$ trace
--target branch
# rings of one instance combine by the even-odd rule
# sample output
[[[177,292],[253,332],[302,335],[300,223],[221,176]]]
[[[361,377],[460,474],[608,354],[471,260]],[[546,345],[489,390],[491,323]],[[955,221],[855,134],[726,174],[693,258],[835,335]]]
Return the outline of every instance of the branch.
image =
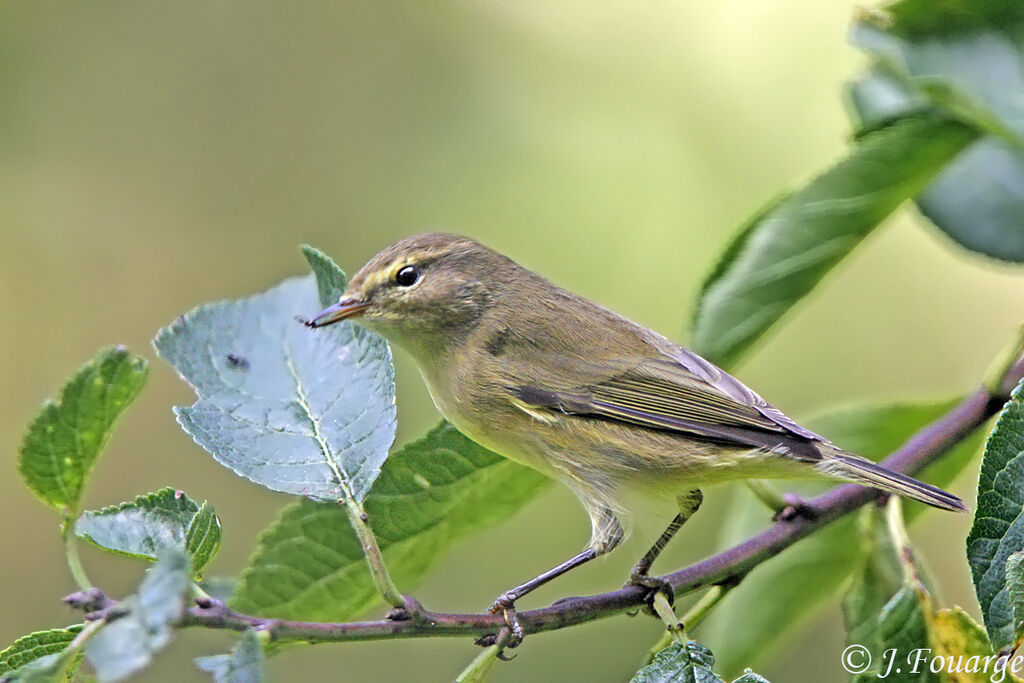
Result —
[[[410,618],[346,623],[307,622],[261,618],[234,612],[220,601],[200,599],[186,613],[180,625],[241,631],[252,628],[269,632],[272,639],[305,641],[310,643],[426,637],[479,637],[499,632],[505,625],[503,617],[489,614],[446,614],[412,608],[396,613]],[[778,522],[747,540],[716,555],[664,576],[678,596],[703,588],[736,582],[757,566],[817,530],[877,498],[878,491],[854,484],[843,484],[807,502],[809,514]],[[1024,376],[1024,357],[1019,357],[1005,368],[998,380],[976,391],[938,420],[919,431],[880,464],[890,469],[912,475],[947,452],[999,411],[1013,389]],[[551,631],[623,613],[643,606],[645,593],[643,588],[629,586],[599,595],[561,599],[548,607],[518,613],[519,618],[526,633]]]

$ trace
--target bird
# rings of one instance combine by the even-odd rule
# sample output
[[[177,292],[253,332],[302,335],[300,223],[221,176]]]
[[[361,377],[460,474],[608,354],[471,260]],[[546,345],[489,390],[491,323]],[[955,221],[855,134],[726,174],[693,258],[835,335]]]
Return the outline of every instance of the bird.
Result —
[[[662,336],[552,282],[470,237],[430,232],[403,239],[379,252],[352,277],[339,301],[306,322],[312,329],[352,319],[411,355],[440,414],[471,440],[565,484],[579,498],[591,521],[591,538],[584,551],[500,595],[489,611],[503,614],[519,640],[523,631],[515,615],[515,602],[542,584],[616,548],[623,540],[631,493],[675,497],[680,511],[630,573],[630,582],[655,591],[669,588],[648,573],[658,554],[702,503],[701,486],[723,481],[773,478],[824,479],[857,483],[955,512],[968,509],[957,496],[843,450],[785,415],[744,384],[709,361]]]

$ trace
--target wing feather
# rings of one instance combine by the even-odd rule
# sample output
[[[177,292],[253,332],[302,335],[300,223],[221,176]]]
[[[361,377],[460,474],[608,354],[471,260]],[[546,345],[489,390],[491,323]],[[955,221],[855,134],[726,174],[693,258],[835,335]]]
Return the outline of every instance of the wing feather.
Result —
[[[567,414],[582,415],[617,421],[653,429],[683,432],[702,438],[743,446],[788,452],[799,457],[816,460],[822,457],[812,443],[825,439],[798,425],[737,380],[699,357],[680,348],[683,357],[675,358],[663,357],[643,361],[627,369],[612,373],[602,380],[586,386],[562,389],[524,385],[511,387],[518,399],[532,405],[560,411]],[[582,376],[601,376],[592,369]]]

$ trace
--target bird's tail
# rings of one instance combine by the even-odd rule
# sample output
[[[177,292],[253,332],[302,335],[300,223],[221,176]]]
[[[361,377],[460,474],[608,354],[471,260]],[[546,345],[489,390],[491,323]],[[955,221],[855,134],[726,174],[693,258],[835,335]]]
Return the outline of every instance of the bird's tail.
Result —
[[[826,452],[817,466],[822,473],[834,478],[846,480],[910,498],[938,508],[953,511],[968,511],[967,507],[960,498],[943,490],[910,477],[887,469],[869,460],[836,449],[832,452]]]

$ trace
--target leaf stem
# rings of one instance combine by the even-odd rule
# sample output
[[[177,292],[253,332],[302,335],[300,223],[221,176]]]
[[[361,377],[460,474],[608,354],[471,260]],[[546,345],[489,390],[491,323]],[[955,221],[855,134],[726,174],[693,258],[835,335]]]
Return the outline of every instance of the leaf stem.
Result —
[[[684,615],[681,621],[687,629],[693,629],[703,621],[711,611],[725,596],[730,591],[738,584],[731,584],[727,585],[717,585],[712,587],[696,602],[691,607]]]
[[[510,629],[504,628],[500,633],[494,644],[487,647],[462,671],[456,679],[455,683],[482,683],[489,674],[491,670],[497,662],[502,651],[511,634]]]
[[[780,492],[767,482],[763,480],[755,479],[745,481],[747,486],[756,497],[773,512],[778,513],[791,504],[786,499],[786,494]]]
[[[73,530],[74,518],[70,513],[66,513],[62,519],[61,530],[61,537],[64,544],[66,559],[72,576],[77,586],[83,591],[90,590],[93,586],[85,571],[78,552],[77,539]]]
[[[368,523],[368,518],[362,506],[350,496],[346,496],[344,503],[349,520],[360,542],[373,581],[377,591],[385,601],[393,607],[400,608],[406,608],[406,600],[393,581],[387,568],[375,536]]]
[[[905,581],[916,585],[923,586],[913,549],[905,524],[902,509],[902,499],[891,495],[886,504],[885,516],[887,527],[898,557]]]
[[[689,608],[680,621],[687,631],[691,630],[701,623],[715,606],[721,601],[728,592],[738,584],[714,585],[707,591]],[[645,666],[651,663],[658,652],[672,644],[675,639],[671,631],[666,630],[658,641],[650,648],[644,661]]]
[[[662,620],[666,628],[666,633],[676,642],[684,644],[687,639],[684,625],[679,620],[673,607],[663,593],[658,592],[652,602],[653,609]]]

